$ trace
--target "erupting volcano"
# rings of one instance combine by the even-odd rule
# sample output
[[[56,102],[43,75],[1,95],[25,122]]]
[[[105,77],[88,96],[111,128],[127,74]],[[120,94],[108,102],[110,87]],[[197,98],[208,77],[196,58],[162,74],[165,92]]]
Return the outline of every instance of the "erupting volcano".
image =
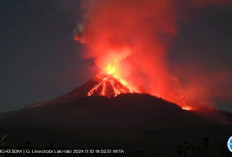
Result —
[[[124,80],[120,77],[116,71],[116,68],[110,65],[106,68],[106,72],[103,72],[97,75],[94,79],[97,83],[87,94],[87,96],[98,95],[109,97],[114,97],[120,94],[127,93],[140,93],[140,92],[134,89]]]
[[[148,93],[153,96],[158,97],[177,104],[183,109],[188,110],[193,109],[187,105],[186,99],[191,100],[195,100],[196,94],[190,93],[194,90],[184,87],[178,76],[172,73],[169,69],[166,61],[168,44],[177,31],[175,23],[176,19],[175,14],[175,6],[172,1],[163,2],[145,1],[129,1],[126,3],[120,0],[118,1],[91,1],[87,4],[86,13],[83,22],[78,24],[74,32],[74,39],[85,46],[86,50],[82,52],[83,58],[93,60],[94,64],[94,68],[99,69],[93,72],[96,73],[101,73],[96,76],[85,86],[78,95],[85,96],[92,96],[97,95],[109,97],[115,97],[120,94],[131,93]],[[120,10],[121,14],[116,13]],[[112,5],[113,7],[109,9]]]
[[[128,85],[127,82],[121,79],[118,79],[115,75],[107,74],[100,74],[95,77],[95,78],[98,83],[98,84],[93,87],[88,93],[87,96],[98,95],[100,95],[108,97],[114,97],[120,94],[127,93],[139,93],[139,92],[127,86]]]
[[[93,61],[93,65],[90,66],[90,69],[95,69],[87,73],[99,74],[91,80],[87,87],[78,95],[85,96],[97,95],[109,97],[115,97],[120,94],[129,93],[148,93],[153,96],[158,97],[176,104],[185,110],[193,110],[207,106],[211,108],[219,100],[231,100],[229,91],[228,84],[230,84],[232,75],[224,70],[220,71],[208,70],[206,66],[201,67],[202,64],[188,64],[188,60],[183,59],[183,62],[175,59],[175,49],[172,45],[173,38],[177,36],[179,31],[178,27],[178,23],[181,18],[177,10],[179,3],[173,0],[161,1],[145,0],[147,1],[136,1],[114,0],[110,1],[99,0],[95,1],[89,1],[83,5],[85,12],[83,20],[78,22],[76,29],[74,31],[74,39],[85,47],[84,51],[80,52],[83,58]],[[193,60],[190,57],[189,61]]]

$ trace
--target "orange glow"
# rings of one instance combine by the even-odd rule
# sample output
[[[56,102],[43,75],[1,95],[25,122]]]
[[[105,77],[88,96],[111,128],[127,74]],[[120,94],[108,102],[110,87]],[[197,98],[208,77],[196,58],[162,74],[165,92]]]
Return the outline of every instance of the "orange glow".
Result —
[[[106,71],[108,74],[112,74],[116,73],[116,68],[113,66],[112,66],[109,64],[106,69]]]
[[[82,28],[76,34],[75,39],[84,44],[87,48],[82,57],[94,60],[94,69],[100,69],[93,72],[97,73],[100,71],[106,75],[99,76],[98,84],[92,88],[88,95],[96,95],[96,93],[110,97],[123,93],[137,92],[138,93],[148,93],[177,104],[183,109],[188,110],[196,110],[198,104],[205,104],[209,105],[214,104],[215,98],[219,97],[223,99],[231,98],[231,74],[212,72],[207,69],[202,72],[203,66],[196,67],[199,64],[190,64],[186,63],[182,65],[181,63],[173,64],[169,61],[168,53],[171,41],[178,31],[177,25],[178,15],[176,11],[179,1],[175,0],[156,1],[152,0],[141,1],[141,0],[94,0],[88,2],[86,8],[85,21]],[[109,88],[113,88],[113,92],[109,92]]]
[[[170,80],[170,74],[166,66],[165,61],[166,50],[165,49],[166,43],[163,42],[174,36],[176,32],[175,21],[175,8],[172,4],[172,0],[156,2],[152,0],[145,1],[127,1],[125,4],[124,0],[119,0],[105,1],[99,0],[94,2],[90,1],[89,5],[93,5],[87,15],[88,22],[85,24],[85,28],[83,32],[80,36],[85,42],[84,44],[89,47],[91,51],[86,51],[84,54],[84,58],[93,59],[96,66],[104,73],[112,76],[120,82],[123,86],[116,86],[112,78],[107,76],[99,82],[96,86],[92,88],[88,95],[96,95],[93,93],[96,93],[110,97],[112,96],[116,96],[122,93],[148,93],[172,102],[176,103],[180,106],[188,106],[181,104],[182,100],[178,100],[179,93],[175,92],[179,89],[173,89],[176,84]],[[113,88],[113,94],[108,96],[107,91],[109,86]],[[150,22],[146,20],[152,18]],[[187,109],[191,108],[183,107]]]
[[[136,90],[129,85],[124,79],[122,79],[116,66],[112,66],[111,64],[108,64],[103,72],[97,76],[97,79],[100,80],[98,84],[93,87],[88,93],[88,96],[95,95],[95,93],[99,93],[96,95],[100,95],[110,97],[114,97],[120,94],[127,93],[141,93],[137,90]],[[110,91],[108,91],[110,87],[111,88],[113,89]]]
[[[120,75],[119,70],[115,67],[117,66],[112,66],[110,63],[106,68],[105,70],[107,74],[111,74],[112,75],[122,83],[123,85],[128,87],[129,88],[133,89],[134,90],[133,88],[129,87],[128,83],[123,79],[120,77]]]
[[[130,87],[127,82],[113,74],[110,68],[108,72],[111,72],[109,73],[102,73],[98,75],[97,74],[97,79],[98,83],[88,92],[87,96],[98,95],[100,95],[108,97],[114,97],[120,94],[129,93],[139,93],[138,91]],[[113,69],[115,69],[114,67]]]
[[[182,106],[180,107],[184,110],[192,110],[194,109],[190,106]]]

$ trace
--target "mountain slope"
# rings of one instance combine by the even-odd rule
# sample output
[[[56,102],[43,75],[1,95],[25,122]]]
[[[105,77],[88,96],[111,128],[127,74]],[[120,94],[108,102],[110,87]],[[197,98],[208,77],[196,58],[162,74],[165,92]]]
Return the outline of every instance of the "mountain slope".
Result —
[[[149,149],[155,147],[162,147],[165,149],[174,149],[180,143],[184,141],[189,141],[197,143],[205,137],[208,137],[218,142],[225,142],[232,132],[232,114],[212,109],[203,108],[198,111],[189,111],[181,109],[178,105],[147,94],[142,94],[133,89],[122,80],[112,75],[104,74],[100,74],[95,77],[83,85],[64,95],[46,102],[31,105],[19,110],[0,114],[0,135],[9,134],[13,137],[10,142],[17,145],[25,141],[29,141],[40,146],[51,141],[58,146],[63,146],[67,147],[71,146],[88,147],[118,147],[139,148]]]
[[[49,101],[44,102],[27,106],[26,108],[31,108],[43,105],[59,104],[62,103],[74,101],[86,96],[103,96],[110,97],[108,98],[114,97],[120,94],[131,93],[140,93],[128,86],[128,84],[123,80],[114,75],[110,74],[100,73],[91,79],[83,85],[77,88],[66,94],[56,98]]]
[[[135,143],[145,142],[144,147],[149,147],[154,145],[167,147],[171,147],[186,140],[196,142],[205,137],[209,137],[217,141],[223,141],[232,133],[232,125],[227,123],[216,122],[202,116],[197,113],[183,110],[175,104],[167,102],[159,98],[143,94],[125,94],[111,98],[100,96],[83,97],[73,101],[62,103],[57,103],[50,105],[46,105],[36,106],[9,113],[0,114],[0,124],[1,128],[0,133],[10,133],[16,139],[11,143],[20,143],[26,139],[36,143],[44,143],[52,141],[59,145],[66,145],[92,146],[96,144],[100,146],[109,146],[113,145],[133,147]],[[166,144],[166,140],[172,140],[176,142]],[[231,114],[223,119],[231,120]],[[219,112],[221,117],[225,115],[223,112]]]

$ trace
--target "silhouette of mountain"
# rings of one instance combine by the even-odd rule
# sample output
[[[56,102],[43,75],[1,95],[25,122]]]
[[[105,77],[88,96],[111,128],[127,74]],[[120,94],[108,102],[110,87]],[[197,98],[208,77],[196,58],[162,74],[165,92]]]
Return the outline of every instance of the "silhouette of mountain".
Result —
[[[39,106],[44,105],[57,104],[74,101],[86,96],[99,96],[114,97],[120,94],[131,93],[137,93],[139,92],[135,90],[125,86],[128,84],[124,81],[125,80],[119,79],[115,76],[110,74],[100,73],[91,79],[83,85],[79,87],[64,95],[57,98],[53,99],[52,100],[40,103],[31,105],[26,107],[27,108]]]
[[[214,109],[202,111],[190,111],[182,110],[178,105],[150,95],[134,93],[121,94],[115,97],[97,96],[87,96],[88,92],[100,82],[93,79],[82,86],[77,88],[65,95],[49,101],[28,106],[20,110],[0,114],[0,134],[4,134],[9,133],[14,137],[11,142],[16,144],[28,140],[35,144],[40,144],[47,143],[51,141],[58,145],[68,146],[95,147],[105,146],[141,148],[148,149],[152,147],[159,147],[171,149],[175,147],[182,142],[187,140],[196,143],[206,137],[219,142],[225,142],[228,137],[231,136],[232,128],[232,114]]]

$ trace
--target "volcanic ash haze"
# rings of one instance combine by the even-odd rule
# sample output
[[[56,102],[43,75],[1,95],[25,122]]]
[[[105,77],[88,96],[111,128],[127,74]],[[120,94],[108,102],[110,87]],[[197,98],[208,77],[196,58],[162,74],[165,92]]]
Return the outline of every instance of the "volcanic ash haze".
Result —
[[[91,0],[84,2],[85,15],[83,24],[78,26],[74,39],[86,45],[86,47],[89,49],[82,54],[85,58],[94,60],[96,66],[102,71],[107,71],[108,67],[114,70],[114,75],[123,79],[136,90],[142,92],[146,92],[176,103],[183,107],[189,105],[188,100],[194,102],[198,102],[202,104],[213,105],[216,96],[222,99],[231,99],[230,95],[219,89],[221,89],[231,83],[232,77],[230,73],[222,76],[211,82],[211,78],[207,78],[208,72],[203,73],[194,67],[190,67],[190,69],[186,69],[187,66],[182,66],[181,68],[173,68],[173,65],[169,65],[167,60],[168,52],[167,52],[173,37],[177,35],[178,30],[177,26],[177,22],[181,19],[179,14],[177,14],[177,9],[182,9],[183,5],[190,6],[194,9],[198,7],[202,9],[207,6],[213,4],[232,4],[227,1],[221,1],[217,3],[214,1],[207,1],[204,5],[201,1],[195,0],[186,2],[177,0],[132,0]],[[217,74],[217,72],[212,72],[212,69],[206,69],[211,73]],[[176,70],[170,72],[169,66]],[[192,72],[185,75],[184,71],[191,71]],[[232,94],[232,90],[226,91]],[[218,92],[211,92],[216,90]]]

